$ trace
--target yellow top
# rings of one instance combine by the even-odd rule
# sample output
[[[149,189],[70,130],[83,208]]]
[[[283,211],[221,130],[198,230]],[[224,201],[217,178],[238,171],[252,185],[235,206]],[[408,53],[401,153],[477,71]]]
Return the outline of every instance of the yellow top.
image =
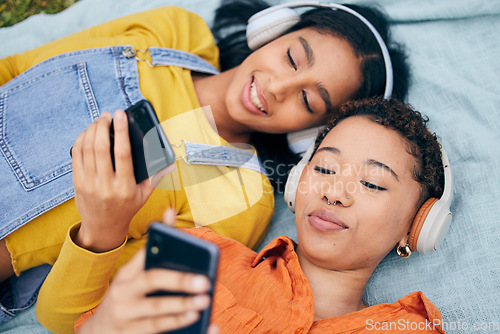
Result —
[[[264,175],[246,168],[230,168],[222,166],[200,166],[188,165],[179,158],[176,171],[166,176],[145,205],[132,220],[125,249],[134,243],[134,239],[142,239],[151,221],[160,220],[165,209],[172,206],[177,210],[178,227],[206,226],[220,234],[235,239],[252,248],[257,247],[267,231],[269,222],[273,214],[274,200],[271,184]],[[73,50],[126,44],[131,45],[137,50],[146,50],[149,46],[166,47],[186,51],[197,55],[218,67],[218,51],[209,28],[199,16],[177,7],[164,7],[118,19],[80,32],[18,55],[10,56],[0,60],[0,86],[32,66],[53,56]],[[173,66],[150,68],[146,62],[138,62],[140,87],[144,97],[152,103],[172,144],[179,144],[182,139],[190,142],[221,145],[230,145],[217,135],[199,104],[189,70]],[[59,253],[69,228],[81,220],[73,200],[69,200],[33,220],[5,238],[17,274],[29,268],[45,263],[53,264],[58,257],[64,257],[64,252]],[[62,289],[62,283],[71,281],[69,277],[51,275],[45,284],[52,284]],[[124,251],[120,263],[125,262],[137,249],[131,246],[131,250]],[[57,313],[58,299],[44,306]],[[83,274],[79,264],[69,269],[81,278]],[[185,153],[182,146],[175,149],[177,157]]]

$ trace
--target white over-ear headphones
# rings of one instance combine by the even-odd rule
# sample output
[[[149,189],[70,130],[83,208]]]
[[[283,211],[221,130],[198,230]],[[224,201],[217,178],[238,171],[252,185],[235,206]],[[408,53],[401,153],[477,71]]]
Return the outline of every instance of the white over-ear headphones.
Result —
[[[421,207],[417,213],[413,221],[409,237],[408,243],[411,250],[425,253],[436,250],[440,247],[450,227],[452,219],[452,214],[450,210],[453,196],[453,182],[450,164],[446,153],[443,147],[441,146],[442,159],[444,172],[444,189],[441,198],[429,198]]]
[[[453,190],[453,184],[450,164],[446,153],[443,147],[441,146],[442,159],[444,172],[444,188],[443,193],[440,199],[434,198],[429,198],[421,207],[417,213],[413,221],[409,237],[408,243],[411,250],[423,253],[427,253],[438,249],[442,243],[451,223],[452,215],[450,208],[452,200]],[[295,199],[301,175],[304,169],[312,156],[314,149],[314,145],[311,145],[297,165],[292,168],[285,186],[284,197],[285,201],[292,212],[295,212]]]
[[[316,1],[306,1],[279,5],[268,8],[254,15],[249,19],[247,29],[247,42],[252,51],[283,34],[300,20],[300,15],[291,8],[310,6],[310,7],[322,7],[345,11],[355,16],[367,26],[373,34],[378,42],[382,52],[386,71],[386,84],[384,92],[384,98],[389,99],[392,93],[393,85],[393,71],[388,49],[379,33],[368,20],[358,13],[350,8],[339,4],[323,4]],[[450,211],[450,207],[452,200],[452,178],[450,166],[446,153],[442,147],[442,156],[444,172],[445,185],[443,194],[440,199],[431,198],[426,201],[417,213],[413,222],[408,242],[411,250],[426,253],[438,249],[442,243],[451,223],[452,215]],[[291,169],[285,188],[285,201],[292,212],[295,212],[295,198],[301,175],[312,155],[314,150],[314,140],[318,132],[317,128],[294,132],[289,135],[289,142],[291,137],[298,138],[294,143],[295,147],[290,147],[295,153],[306,151],[299,163]]]
[[[304,1],[302,2],[295,2],[273,6],[255,14],[249,19],[246,32],[248,45],[250,49],[254,50],[261,46],[282,35],[295,24],[300,21],[300,15],[292,8],[305,7],[330,8],[333,10],[340,10],[352,14],[365,24],[373,34],[380,46],[385,65],[386,73],[386,83],[383,98],[390,99],[393,88],[393,74],[392,65],[388,49],[383,39],[373,25],[364,17],[357,12],[350,8],[339,4],[331,3],[327,4],[316,1]],[[290,149],[297,154],[301,154],[313,143],[319,128],[315,128],[292,132],[287,135]]]

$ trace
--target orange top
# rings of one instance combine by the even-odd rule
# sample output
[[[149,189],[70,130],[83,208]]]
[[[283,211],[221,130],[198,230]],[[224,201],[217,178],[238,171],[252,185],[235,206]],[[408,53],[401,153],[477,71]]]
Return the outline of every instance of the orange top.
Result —
[[[426,333],[444,333],[441,314],[437,307],[420,292],[415,292],[391,304],[387,303],[369,307],[359,311],[336,317],[314,321],[313,295],[307,280],[301,269],[295,249],[295,242],[287,237],[278,237],[268,244],[259,254],[233,240],[220,236],[206,228],[197,228],[185,231],[213,242],[220,247],[220,257],[213,303],[212,322],[218,325],[222,333],[245,333],[249,332],[264,333]],[[76,329],[93,314],[94,309],[81,316],[75,325]]]

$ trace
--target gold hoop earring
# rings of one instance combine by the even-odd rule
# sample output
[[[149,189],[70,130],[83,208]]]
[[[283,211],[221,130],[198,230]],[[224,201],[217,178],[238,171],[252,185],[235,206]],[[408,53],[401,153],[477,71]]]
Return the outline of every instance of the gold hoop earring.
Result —
[[[412,253],[410,248],[408,244],[406,244],[405,247],[403,247],[399,245],[397,246],[396,251],[399,256],[403,258],[408,258],[411,254]]]

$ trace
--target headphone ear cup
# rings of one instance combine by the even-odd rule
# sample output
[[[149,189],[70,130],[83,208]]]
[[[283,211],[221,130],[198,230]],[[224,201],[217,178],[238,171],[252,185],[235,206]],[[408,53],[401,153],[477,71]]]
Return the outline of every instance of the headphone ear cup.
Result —
[[[303,171],[309,162],[313,154],[315,147],[313,142],[308,148],[304,154],[299,162],[290,170],[285,187],[284,195],[284,199],[287,205],[291,212],[295,213],[295,199],[299,184],[300,179]]]
[[[284,194],[284,199],[290,211],[294,213],[295,211],[295,199],[297,191],[298,186],[302,172],[305,168],[305,164],[300,164],[300,161],[299,164],[295,165],[290,171],[285,187]]]
[[[300,20],[300,16],[297,12],[290,8],[273,8],[271,7],[252,16],[248,21],[247,30],[246,28],[247,43],[250,49],[254,50],[280,36],[284,33]]]
[[[412,224],[408,241],[409,246],[412,251],[417,252],[417,242],[421,231],[424,224],[432,224],[432,222],[426,222],[429,213],[433,206],[438,200],[437,198],[429,198],[421,207],[418,211],[414,219]]]

